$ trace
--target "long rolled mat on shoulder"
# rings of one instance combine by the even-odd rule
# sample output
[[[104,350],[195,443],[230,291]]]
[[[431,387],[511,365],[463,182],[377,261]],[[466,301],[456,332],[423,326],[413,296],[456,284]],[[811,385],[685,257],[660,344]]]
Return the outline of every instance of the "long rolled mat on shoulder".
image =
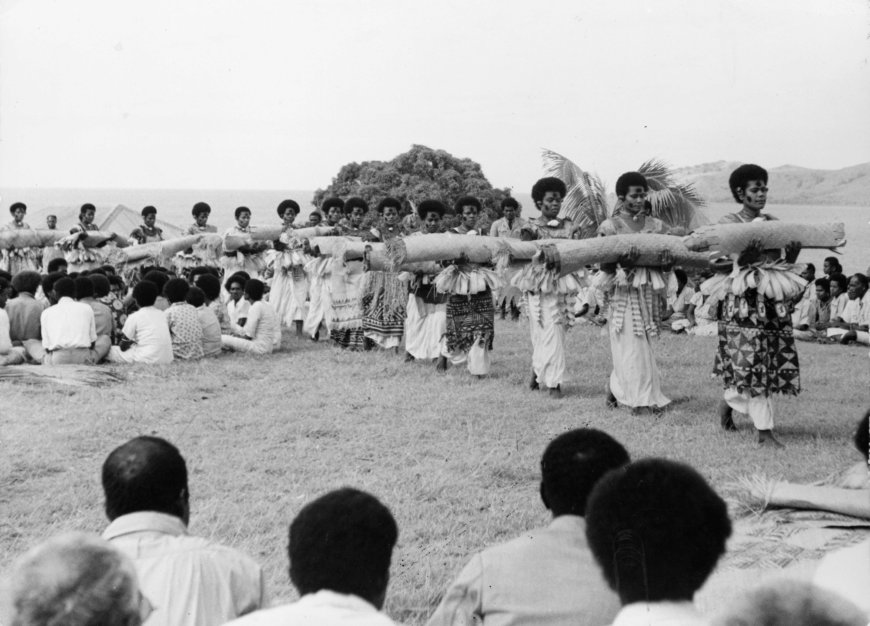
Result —
[[[480,236],[472,236],[453,234],[430,234],[421,236],[394,239],[386,243],[386,257],[391,267],[385,269],[395,269],[407,263],[419,263],[455,260],[463,256],[470,262],[479,264],[495,262],[505,264],[511,259],[518,260],[530,260],[542,244],[556,240],[548,240],[537,242],[525,242],[515,239]]]
[[[689,251],[680,237],[669,235],[647,234],[626,234],[577,240],[554,240],[539,243],[552,243],[559,254],[559,271],[562,276],[582,270],[585,266],[603,263],[614,263],[632,247],[637,249],[640,254],[636,265],[645,266],[661,266],[661,253],[667,249],[676,265],[686,267],[705,268],[710,265],[706,254]]]
[[[703,225],[682,239],[689,250],[708,253],[711,258],[738,254],[745,250],[753,239],[760,239],[764,249],[783,249],[792,241],[800,242],[803,248],[819,248],[832,250],[846,245],[844,223],[818,224],[803,224],[776,220],[770,221],[728,224]]]
[[[157,242],[152,242],[124,248],[122,252],[128,267],[152,263],[161,265],[178,253],[195,246],[203,239],[204,235],[189,235]]]
[[[43,229],[11,229],[0,232],[0,249],[22,248],[29,247],[46,247],[58,244],[67,249],[77,244],[81,247],[92,248],[99,246],[113,239],[116,246],[122,248],[129,246],[131,242],[125,237],[116,233],[96,231],[88,231],[86,237],[81,237],[81,233],[71,234],[66,231]]]

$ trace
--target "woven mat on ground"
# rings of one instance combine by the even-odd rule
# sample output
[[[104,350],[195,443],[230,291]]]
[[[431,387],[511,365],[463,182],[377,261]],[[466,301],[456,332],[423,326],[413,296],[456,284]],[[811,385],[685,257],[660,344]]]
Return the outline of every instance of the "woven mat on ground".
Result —
[[[846,242],[843,223],[823,224],[803,224],[778,221],[766,221],[738,224],[719,224],[699,227],[691,234],[682,239],[689,250],[709,253],[711,258],[741,253],[753,239],[761,239],[764,249],[783,249],[790,241],[800,241],[803,248],[817,248],[832,249],[843,246]]]
[[[106,366],[86,365],[15,365],[17,366],[0,367],[0,382],[9,382],[23,384],[61,384],[73,386],[103,386],[125,381],[125,377],[114,369]]]

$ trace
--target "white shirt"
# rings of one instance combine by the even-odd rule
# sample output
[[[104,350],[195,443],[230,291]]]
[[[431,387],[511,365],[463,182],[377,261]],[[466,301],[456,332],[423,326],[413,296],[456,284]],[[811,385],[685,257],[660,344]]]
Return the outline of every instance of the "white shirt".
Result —
[[[12,349],[12,344],[10,336],[10,324],[8,315],[4,309],[0,307],[0,355],[7,355]]]
[[[245,326],[239,330],[252,340],[254,351],[260,353],[271,353],[275,348],[280,347],[281,337],[280,322],[272,305],[267,302],[260,300],[252,304],[247,314],[247,320]]]
[[[128,350],[133,352],[132,358],[137,362],[152,364],[169,363],[173,361],[173,353],[170,333],[168,323],[164,312],[151,306],[142,308],[129,316],[122,331],[124,335],[135,344]]]
[[[828,553],[820,562],[813,579],[814,584],[837,594],[850,601],[860,608],[870,618],[870,538],[858,544]]]
[[[294,603],[255,612],[232,622],[232,626],[396,626],[392,620],[363,599],[356,596],[341,594],[327,590],[322,590],[315,593],[306,595]]]
[[[41,315],[42,344],[46,351],[81,348],[89,348],[97,339],[94,314],[92,309],[89,305],[75,301],[68,297],[62,297],[57,304],[46,309]]]
[[[238,324],[240,319],[246,318],[251,307],[250,302],[243,297],[237,302],[231,299],[227,302],[226,306],[227,312],[232,323],[234,324]]]
[[[870,321],[870,290],[860,299],[848,300],[841,315],[844,322],[851,324],[867,325]]]
[[[156,609],[147,621],[148,626],[217,626],[265,606],[265,589],[263,573],[261,567],[242,553],[204,538],[191,536],[181,519],[170,515],[154,512],[138,512],[118,517],[105,530],[102,537],[133,560],[142,592]]]
[[[685,602],[659,602],[649,603],[641,602],[625,605],[613,621],[612,626],[707,626],[710,622],[700,614],[691,602]]]

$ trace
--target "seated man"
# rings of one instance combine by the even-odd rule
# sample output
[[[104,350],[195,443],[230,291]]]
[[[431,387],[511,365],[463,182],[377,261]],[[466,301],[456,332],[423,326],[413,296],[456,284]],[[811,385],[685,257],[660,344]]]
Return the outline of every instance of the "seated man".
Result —
[[[668,321],[670,329],[675,332],[680,332],[688,329],[690,326],[687,316],[687,310],[696,291],[688,285],[688,276],[684,270],[678,268],[673,271],[677,281],[677,288],[676,293],[668,297],[666,310],[662,314],[662,321]]]
[[[585,515],[588,496],[597,482],[607,473],[629,462],[629,455],[621,445],[606,433],[591,429],[577,429],[561,435],[549,444],[541,460],[542,476],[540,492],[544,505],[552,514],[554,519],[547,528],[527,532],[509,542],[488,548],[474,556],[445,594],[440,604],[428,622],[428,626],[517,625],[566,625],[576,626],[609,624],[619,610],[619,598],[609,590],[594,561],[585,538]]]
[[[106,336],[112,339],[114,328],[113,314],[109,307],[95,299],[95,294],[94,283],[91,277],[87,276],[79,276],[75,280],[77,300],[90,306],[94,314],[96,332],[98,336]]]
[[[48,307],[48,302],[36,300],[35,296],[41,285],[42,277],[36,271],[23,271],[15,275],[10,282],[12,287],[18,295],[7,302],[6,311],[9,317],[10,329],[10,337],[14,346],[23,346],[25,341],[32,340],[41,340],[41,314]]]
[[[794,335],[797,340],[812,341],[826,336],[826,331],[831,322],[831,315],[832,301],[830,287],[830,281],[826,278],[819,278],[814,281],[814,287],[816,295],[815,299],[809,300],[804,316],[799,320],[800,324],[795,326]]]
[[[22,364],[24,361],[24,356],[21,348],[15,349],[12,344],[9,332],[9,319],[5,309],[10,288],[9,282],[4,278],[0,278],[0,366]]]
[[[167,282],[164,288],[164,294],[170,305],[165,314],[169,327],[174,359],[189,360],[195,360],[203,357],[202,336],[202,327],[196,309],[185,301],[190,287],[186,280],[179,278],[173,278]]]
[[[667,460],[647,458],[611,472],[598,483],[589,499],[586,531],[590,548],[609,585],[619,596],[623,606],[612,626],[674,624],[685,626],[708,623],[693,606],[693,598],[717,564],[732,530],[725,503],[697,471],[686,465]]]
[[[202,346],[204,356],[214,356],[220,354],[222,346],[220,341],[222,336],[220,323],[213,310],[205,306],[205,296],[203,290],[198,287],[191,287],[188,292],[186,299],[187,303],[195,308],[202,328]]]
[[[190,535],[187,528],[190,512],[186,462],[174,446],[161,438],[142,436],[131,440],[112,451],[103,464],[102,471],[106,515],[111,522],[101,536],[133,560],[143,593],[157,607],[149,621],[148,626],[216,626],[262,607],[265,603],[264,580],[261,568],[242,553],[207,539]]]
[[[840,337],[840,343],[845,344],[854,341],[870,346],[870,294],[868,290],[868,279],[864,274],[856,273],[850,279],[847,293],[849,300],[845,307],[841,316],[835,320],[834,326],[845,331]]]
[[[245,284],[245,297],[251,304],[244,327],[237,325],[233,327],[234,335],[222,335],[222,346],[231,350],[251,353],[261,355],[270,353],[281,345],[281,335],[280,322],[273,307],[262,299],[265,291],[265,285],[261,280],[251,279]]]
[[[112,343],[108,336],[97,336],[93,310],[86,304],[75,301],[76,291],[75,281],[70,278],[62,278],[55,282],[52,291],[52,297],[57,303],[43,311],[40,321],[42,340],[29,340],[25,342],[25,347],[31,358],[46,365],[80,364],[91,365],[99,363],[107,354]]]
[[[841,273],[837,273],[830,276],[830,283],[832,303],[831,308],[831,320],[832,322],[841,316],[849,300],[847,292],[849,281],[847,277]]]
[[[132,295],[139,309],[128,317],[122,331],[123,335],[120,345],[111,347],[108,356],[109,361],[119,363],[131,363],[164,364],[172,362],[173,356],[171,339],[165,313],[154,306],[158,293],[157,285],[149,281],[143,280],[134,287]]]
[[[196,286],[202,290],[206,300],[206,307],[210,309],[214,313],[220,324],[221,334],[232,334],[233,323],[227,311],[227,307],[221,299],[221,286],[220,279],[213,275],[204,275],[197,279]]]
[[[150,615],[152,607],[140,591],[135,570],[129,558],[95,535],[74,532],[49,539],[31,550],[17,561],[12,577],[11,602],[13,609],[10,624],[24,626],[140,626]]]
[[[326,494],[304,506],[290,526],[289,539],[290,579],[301,597],[297,602],[256,612],[233,622],[233,626],[306,626],[316,624],[336,624],[374,626],[395,626],[381,611],[386,597],[392,553],[398,538],[398,528],[390,511],[373,496],[355,489],[343,488]]]
[[[245,287],[248,279],[243,276],[237,274],[230,277],[226,282],[225,286],[229,296],[226,306],[227,313],[232,324],[244,327],[251,304],[245,297]]]

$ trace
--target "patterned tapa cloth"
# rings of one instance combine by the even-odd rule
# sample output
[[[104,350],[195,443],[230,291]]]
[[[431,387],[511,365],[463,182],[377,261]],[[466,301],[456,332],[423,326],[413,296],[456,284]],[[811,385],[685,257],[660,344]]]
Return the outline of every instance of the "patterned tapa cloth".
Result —
[[[663,305],[663,295],[667,287],[667,280],[661,271],[657,268],[637,266],[628,271],[618,269],[615,273],[601,272],[596,276],[593,287],[604,292],[606,300],[605,305],[610,311],[610,323],[616,332],[621,332],[626,315],[631,315],[634,335],[655,337],[659,335]]]
[[[398,273],[377,271],[366,272],[361,297],[361,303],[363,314],[363,329],[367,336],[376,340],[392,338],[400,340],[404,333],[408,289],[406,283],[400,281]]]
[[[470,295],[450,295],[447,305],[447,326],[446,341],[448,350],[452,352],[467,351],[481,338],[485,347],[491,350],[493,346],[494,334],[494,315],[493,296],[490,288],[485,291]]]

